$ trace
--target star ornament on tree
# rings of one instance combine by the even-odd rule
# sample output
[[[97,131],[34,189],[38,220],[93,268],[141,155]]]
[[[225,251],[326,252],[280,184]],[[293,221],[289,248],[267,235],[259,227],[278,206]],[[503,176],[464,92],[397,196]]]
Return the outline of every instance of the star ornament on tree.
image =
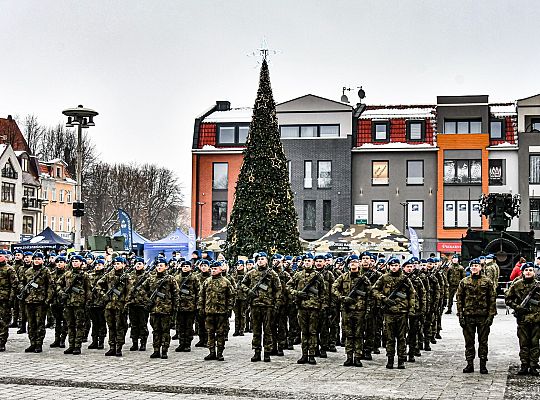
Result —
[[[267,203],[266,206],[268,208],[268,212],[272,214],[276,214],[276,216],[279,212],[279,209],[280,205],[273,200],[275,199],[271,199],[270,203]]]
[[[248,177],[248,181],[251,183],[254,183],[255,181],[255,176],[252,174],[251,173]]]

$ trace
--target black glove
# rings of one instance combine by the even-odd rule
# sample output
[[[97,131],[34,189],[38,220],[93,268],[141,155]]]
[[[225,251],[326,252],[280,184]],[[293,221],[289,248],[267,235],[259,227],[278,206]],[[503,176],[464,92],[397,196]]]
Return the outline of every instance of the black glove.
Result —
[[[523,315],[525,313],[526,309],[526,308],[520,305],[517,305],[514,309],[515,314],[518,315]]]
[[[493,324],[494,316],[488,316],[485,321],[485,323],[487,326],[491,326]]]
[[[354,304],[355,300],[352,298],[348,296],[342,296],[341,299],[342,303],[349,305]]]
[[[465,318],[463,316],[459,315],[458,317],[459,319],[459,323],[462,328],[466,327],[465,326]]]
[[[295,295],[301,300],[304,300],[308,298],[309,297],[307,293],[303,292],[299,292]]]
[[[396,301],[390,298],[385,298],[383,301],[383,302],[386,306],[391,307],[396,305]]]

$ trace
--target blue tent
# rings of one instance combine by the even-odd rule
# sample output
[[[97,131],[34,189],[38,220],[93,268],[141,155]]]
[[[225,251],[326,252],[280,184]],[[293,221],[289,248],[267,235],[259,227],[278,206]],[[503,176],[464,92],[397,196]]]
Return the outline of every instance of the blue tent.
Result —
[[[146,261],[152,260],[161,252],[165,253],[167,259],[172,258],[172,251],[180,251],[183,257],[189,258],[189,237],[178,228],[166,237],[154,242],[146,242],[144,245],[144,257]]]
[[[42,232],[30,239],[16,244],[11,245],[12,250],[24,250],[31,251],[40,249],[41,250],[53,250],[58,251],[61,247],[66,246],[71,246],[71,242],[60,237],[47,226]]]
[[[145,244],[149,242],[151,242],[137,232],[133,230],[132,234],[133,242],[134,246],[136,244]],[[123,236],[120,230],[113,235],[113,237],[116,237]]]

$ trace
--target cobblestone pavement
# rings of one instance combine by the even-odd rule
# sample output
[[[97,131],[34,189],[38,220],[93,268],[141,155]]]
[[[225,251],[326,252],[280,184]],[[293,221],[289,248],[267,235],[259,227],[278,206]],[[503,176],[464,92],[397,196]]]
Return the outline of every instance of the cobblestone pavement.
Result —
[[[509,399],[538,398],[538,378],[523,378],[512,375],[519,362],[515,320],[500,304],[499,313],[495,320],[490,337],[489,375],[463,374],[464,358],[463,338],[455,314],[444,315],[442,337],[431,352],[423,352],[416,363],[408,363],[405,370],[386,370],[384,354],[374,356],[374,361],[364,361],[364,368],[343,367],[344,355],[343,348],[338,348],[338,353],[329,353],[328,359],[319,359],[316,366],[295,364],[301,352],[297,345],[294,351],[286,351],[285,357],[272,357],[272,363],[251,363],[251,334],[241,337],[230,337],[225,350],[225,362],[205,362],[206,349],[196,348],[190,353],[169,352],[169,360],[149,360],[150,352],[130,352],[126,347],[122,358],[103,356],[104,351],[83,349],[83,354],[79,356],[62,355],[62,349],[49,349],[47,344],[53,341],[53,330],[48,330],[43,354],[24,354],[23,349],[29,344],[25,335],[18,335],[11,329],[6,353],[0,354],[2,361],[0,372],[0,399],[138,399],[208,399],[239,398],[247,400],[259,398],[272,399],[359,399],[363,398],[386,399]],[[512,372],[507,384],[509,368]]]

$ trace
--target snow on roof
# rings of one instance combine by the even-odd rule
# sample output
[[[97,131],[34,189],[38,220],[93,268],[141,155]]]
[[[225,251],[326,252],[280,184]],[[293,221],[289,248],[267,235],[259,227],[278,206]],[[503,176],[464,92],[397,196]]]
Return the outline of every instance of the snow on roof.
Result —
[[[252,107],[245,107],[241,108],[233,108],[227,111],[216,111],[207,117],[205,118],[203,122],[223,123],[232,122],[251,122],[253,111]]]
[[[2,155],[7,148],[8,146],[5,144],[0,144],[0,155]]]
[[[496,104],[490,104],[490,110],[493,115],[498,116],[512,116],[517,114],[516,107],[515,103],[498,103]]]
[[[437,148],[435,144],[424,143],[416,144],[412,144],[400,142],[389,142],[391,143],[380,144],[366,143],[354,149],[371,150],[383,151],[403,149],[409,150],[434,149]]]
[[[14,151],[14,152],[18,158],[20,155],[27,153],[26,152],[26,151]]]
[[[404,105],[382,106],[367,106],[365,111],[361,114],[360,119],[375,119],[379,118],[383,119],[394,118],[434,118],[436,110],[435,106],[427,105],[412,105],[408,106]]]

